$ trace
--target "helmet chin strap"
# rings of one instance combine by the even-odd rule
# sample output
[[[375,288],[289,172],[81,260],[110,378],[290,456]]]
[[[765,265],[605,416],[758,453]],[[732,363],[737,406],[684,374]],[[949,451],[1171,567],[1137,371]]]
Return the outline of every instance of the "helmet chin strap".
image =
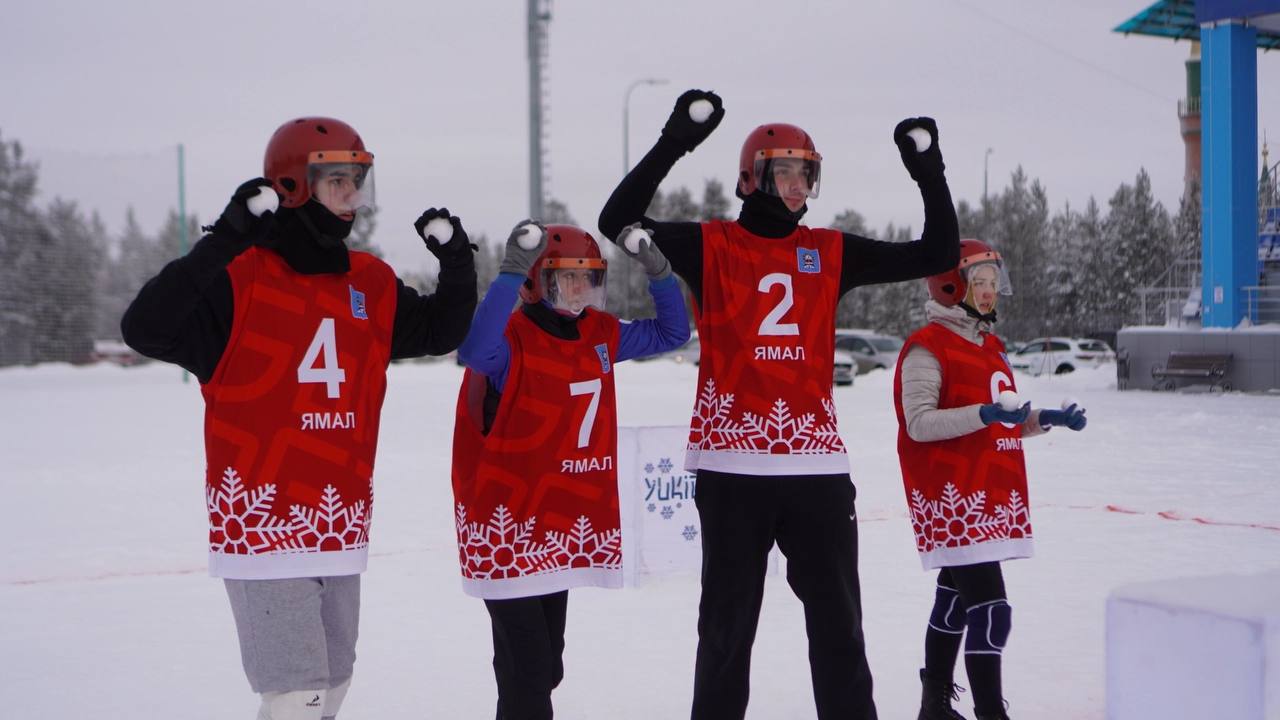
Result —
[[[980,321],[994,325],[997,320],[997,313],[995,307],[988,313],[984,314],[973,308],[964,300],[957,304],[970,316]]]

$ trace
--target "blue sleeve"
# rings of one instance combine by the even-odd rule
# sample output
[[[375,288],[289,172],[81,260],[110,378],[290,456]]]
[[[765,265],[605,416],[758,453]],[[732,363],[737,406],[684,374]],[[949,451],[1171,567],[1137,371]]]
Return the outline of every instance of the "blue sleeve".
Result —
[[[505,330],[518,296],[518,291],[525,277],[509,273],[501,273],[494,281],[478,307],[469,331],[458,350],[458,356],[465,365],[488,377],[499,392],[504,388],[510,363],[510,348],[505,337]]]
[[[643,357],[675,349],[686,343],[690,336],[686,305],[679,284],[673,275],[662,280],[649,282],[649,289],[655,305],[656,318],[621,323],[617,362]]]

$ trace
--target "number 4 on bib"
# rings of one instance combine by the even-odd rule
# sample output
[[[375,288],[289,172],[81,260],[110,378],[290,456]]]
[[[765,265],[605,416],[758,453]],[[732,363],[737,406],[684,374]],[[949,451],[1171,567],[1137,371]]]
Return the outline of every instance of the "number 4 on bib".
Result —
[[[297,370],[297,377],[299,384],[308,383],[322,383],[326,385],[327,397],[332,399],[340,397],[340,384],[345,381],[345,371],[338,365],[336,343],[335,323],[333,318],[323,318]],[[323,363],[320,367],[316,367],[317,359],[321,359]]]

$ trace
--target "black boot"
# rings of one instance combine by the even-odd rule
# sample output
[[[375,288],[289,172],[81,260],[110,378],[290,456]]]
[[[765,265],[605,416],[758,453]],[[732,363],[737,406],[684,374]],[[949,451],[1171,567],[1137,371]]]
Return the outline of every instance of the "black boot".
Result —
[[[958,694],[964,689],[949,680],[937,678],[928,674],[925,669],[920,669],[920,675],[922,686],[922,694],[921,707],[917,720],[965,720],[964,716],[951,707],[952,701],[958,699]]]

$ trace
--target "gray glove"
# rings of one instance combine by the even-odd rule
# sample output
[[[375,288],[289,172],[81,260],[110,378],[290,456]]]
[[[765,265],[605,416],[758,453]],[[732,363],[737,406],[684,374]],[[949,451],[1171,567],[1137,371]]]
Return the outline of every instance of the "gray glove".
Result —
[[[627,246],[626,240],[631,231],[639,229],[643,230],[640,222],[635,222],[623,228],[614,241],[624,254],[640,262],[644,268],[651,281],[663,280],[672,274],[669,261],[657,247],[650,237],[640,239],[639,245],[636,252],[632,252]]]
[[[526,276],[534,266],[538,258],[547,247],[547,235],[545,226],[538,222],[528,219],[518,222],[513,229],[506,242],[505,253],[499,268],[499,273],[511,273]],[[535,226],[539,234],[537,245],[531,248],[522,247],[520,243],[521,239],[529,242],[525,230],[526,225]]]

